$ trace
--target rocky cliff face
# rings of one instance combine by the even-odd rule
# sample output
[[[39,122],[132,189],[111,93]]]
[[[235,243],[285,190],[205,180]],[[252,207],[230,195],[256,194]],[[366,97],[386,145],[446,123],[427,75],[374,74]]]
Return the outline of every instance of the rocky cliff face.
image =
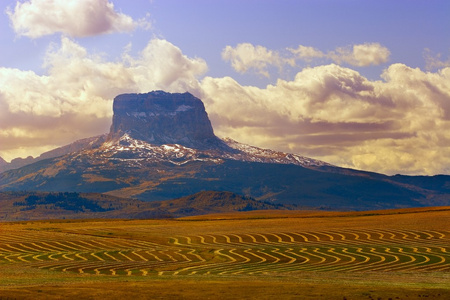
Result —
[[[113,109],[114,113],[113,120],[108,140],[118,140],[125,134],[134,139],[142,140],[154,145],[173,144],[177,144],[198,149],[214,149],[224,143],[215,136],[203,104],[201,100],[188,93],[168,93],[161,91],[155,91],[144,94],[125,94],[117,96],[114,100]]]

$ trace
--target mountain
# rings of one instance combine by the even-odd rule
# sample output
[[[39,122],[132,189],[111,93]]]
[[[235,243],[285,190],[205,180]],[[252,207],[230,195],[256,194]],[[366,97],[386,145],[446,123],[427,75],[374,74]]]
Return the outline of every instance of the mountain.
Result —
[[[128,219],[151,218],[172,218],[215,213],[225,213],[241,211],[264,210],[286,210],[292,207],[263,202],[229,192],[205,191],[177,199],[161,201],[146,202],[134,199],[122,198],[100,194],[91,193],[45,192],[0,192],[0,201],[2,205],[2,214],[0,214],[0,221],[16,221],[48,219],[124,218]]]
[[[6,170],[6,169],[9,164],[1,157],[0,158],[0,173]]]
[[[133,139],[141,140],[156,145],[173,144],[177,144],[196,149],[212,149],[218,147],[221,143],[220,139],[215,136],[209,119],[206,112],[203,104],[199,99],[188,93],[172,95],[161,91],[145,94],[125,94],[117,96],[114,100],[113,109],[113,121],[109,136],[109,140],[115,141],[122,138],[125,134]]]
[[[186,196],[207,190],[228,191],[277,204],[293,204],[305,207],[354,210],[412,207],[435,205],[450,205],[450,176],[430,177],[425,180],[418,177],[392,176],[341,168],[311,158],[249,146],[229,139],[221,139],[215,136],[202,101],[189,93],[175,94],[158,91],[145,94],[127,94],[117,96],[114,100],[114,116],[109,134],[96,139],[79,150],[56,157],[52,157],[0,174],[0,191],[17,191],[21,190],[38,191],[101,193],[119,197],[132,198],[148,201],[167,200]]]
[[[51,150],[43,153],[39,157],[33,158],[31,155],[24,159],[22,158],[15,158],[9,163],[4,160],[0,157],[0,173],[8,170],[15,169],[46,159],[51,158],[57,157],[85,149],[91,149],[99,146],[100,144],[106,140],[107,134],[98,136],[79,140],[72,143],[68,145]]]

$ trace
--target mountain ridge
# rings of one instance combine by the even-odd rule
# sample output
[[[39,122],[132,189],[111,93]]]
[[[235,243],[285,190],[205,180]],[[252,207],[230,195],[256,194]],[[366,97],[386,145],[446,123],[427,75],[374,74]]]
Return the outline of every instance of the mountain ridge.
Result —
[[[100,135],[88,138],[81,139],[66,145],[45,152],[34,158],[31,155],[26,158],[15,158],[9,163],[0,157],[0,173],[8,170],[21,168],[22,167],[46,159],[53,158],[61,156],[84,149],[94,148],[102,143],[106,138],[108,134]]]
[[[187,93],[176,94],[158,91],[145,94],[130,94],[116,96],[121,104],[123,97],[133,105],[115,105],[115,114],[110,133],[93,140],[77,151],[39,161],[15,170],[11,170],[0,174],[0,190],[19,190],[97,192],[122,197],[131,197],[147,201],[166,200],[185,196],[206,190],[228,191],[275,203],[299,205],[303,206],[353,210],[395,208],[450,204],[450,176],[439,177],[439,183],[432,177],[427,184],[422,184],[418,178],[398,177],[337,167],[315,159],[242,144],[230,139],[220,139],[215,136],[201,100]]]
[[[90,193],[46,192],[0,192],[0,201],[2,205],[2,214],[0,214],[0,221],[19,221],[53,219],[86,219],[103,218],[112,219],[116,218],[129,219],[144,219],[151,218],[155,219],[168,218],[174,218],[203,215],[213,213],[224,213],[259,210],[289,210],[295,208],[291,206],[277,205],[271,203],[259,201],[254,199],[229,192],[211,191],[205,191],[184,197],[163,201],[145,202],[140,200],[116,197],[102,194]]]

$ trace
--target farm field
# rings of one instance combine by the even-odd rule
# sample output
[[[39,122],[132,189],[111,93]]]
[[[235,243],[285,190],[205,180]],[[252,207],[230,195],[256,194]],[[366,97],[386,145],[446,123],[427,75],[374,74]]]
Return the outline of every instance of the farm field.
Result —
[[[226,299],[243,298],[266,299],[272,298],[325,299],[450,299],[450,207],[430,208],[348,213],[330,212],[260,211],[194,217],[170,220],[66,220],[0,223],[0,299],[97,298],[181,298],[190,299],[197,298]]]

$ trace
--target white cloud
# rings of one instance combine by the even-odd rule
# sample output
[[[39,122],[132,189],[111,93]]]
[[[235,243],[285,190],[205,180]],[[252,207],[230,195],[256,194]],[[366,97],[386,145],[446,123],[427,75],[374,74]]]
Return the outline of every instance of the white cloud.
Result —
[[[133,74],[133,78],[140,91],[149,91],[155,89],[162,89],[171,92],[183,92],[187,90],[193,92],[199,90],[197,77],[205,73],[208,68],[206,63],[203,59],[195,58],[189,58],[183,54],[181,50],[166,40],[158,39],[152,39],[137,59],[125,54],[125,60],[128,65],[128,70]]]
[[[112,99],[118,94],[130,92],[148,92],[152,90],[161,89],[172,92],[183,92],[187,90],[195,93],[199,90],[198,79],[207,69],[206,63],[200,59],[187,57],[174,45],[164,40],[154,39],[135,57],[125,53],[122,61],[112,62],[103,60],[101,56],[88,53],[84,48],[67,38],[63,37],[60,45],[52,45],[47,52],[44,65],[47,71],[47,75],[38,75],[34,72],[0,67],[0,135],[2,143],[0,145],[0,156],[10,160],[27,149],[29,155],[37,156],[43,149],[47,150],[83,138],[108,132],[111,123],[112,107]],[[16,149],[26,149],[21,152]]]
[[[389,60],[390,52],[387,48],[383,46],[378,43],[366,43],[364,44],[359,44],[348,47],[338,48],[334,51],[329,52],[327,55],[328,57],[338,64],[347,63],[353,66],[361,66],[359,67],[374,65],[379,65],[385,63]]]
[[[371,43],[357,44],[346,47],[340,47],[326,53],[313,47],[300,45],[296,48],[286,48],[287,52],[282,53],[278,51],[270,50],[262,46],[255,46],[249,43],[243,43],[236,46],[237,47],[226,46],[222,53],[222,57],[225,61],[229,61],[236,72],[243,73],[253,71],[264,76],[269,77],[268,67],[275,66],[280,70],[286,65],[292,67],[296,66],[298,60],[310,63],[318,60],[327,61],[332,61],[340,65],[347,64],[354,66],[365,67],[372,65],[379,65],[385,63],[389,60],[390,52],[387,48],[377,43]]]
[[[83,37],[115,32],[128,32],[133,30],[138,24],[129,16],[114,10],[114,4],[106,0],[31,0],[23,2],[17,2],[13,10],[8,8],[7,13],[11,21],[12,27],[18,35],[26,36],[32,38],[36,38],[60,32],[73,37]],[[139,22],[144,23],[145,19]]]
[[[222,53],[222,58],[227,61],[230,61],[232,66],[237,72],[242,73],[252,70],[259,74],[264,76],[269,77],[269,72],[268,74],[267,68],[272,65],[280,65],[280,59],[279,54],[275,52],[268,49],[262,46],[255,46],[249,43],[243,43],[239,44],[234,48],[230,46],[226,46]]]
[[[334,64],[305,68],[291,80],[278,80],[276,84],[261,88],[241,85],[230,77],[218,78],[206,77],[199,81],[208,68],[203,59],[186,57],[179,48],[164,40],[152,39],[138,55],[131,55],[132,45],[127,46],[119,61],[107,61],[100,55],[93,54],[68,38],[62,38],[60,43],[49,48],[45,60],[46,75],[0,67],[0,156],[9,159],[19,156],[37,155],[41,152],[86,137],[107,132],[111,122],[112,100],[117,94],[129,92],[146,92],[156,89],[177,92],[189,91],[202,98],[217,134],[222,137],[228,136],[242,142],[318,158],[338,165],[386,173],[427,174],[450,173],[450,134],[448,130],[450,123],[450,67],[434,72],[426,72],[400,64],[393,64],[386,69],[378,81],[369,80],[354,70]],[[306,58],[328,59],[313,48],[298,48],[296,55]],[[261,56],[270,59],[269,50],[265,49]],[[264,70],[268,65],[254,69]]]
[[[205,104],[216,132],[221,136],[229,136],[242,142],[318,158],[338,165],[391,174],[400,172],[410,174],[450,173],[450,159],[448,155],[450,148],[450,135],[448,131],[450,124],[450,67],[435,73],[428,73],[399,64],[393,64],[383,72],[384,81],[370,81],[353,70],[336,65],[328,65],[303,69],[292,81],[278,80],[277,85],[270,85],[263,89],[240,85],[231,78],[216,78],[206,77],[202,82]]]

